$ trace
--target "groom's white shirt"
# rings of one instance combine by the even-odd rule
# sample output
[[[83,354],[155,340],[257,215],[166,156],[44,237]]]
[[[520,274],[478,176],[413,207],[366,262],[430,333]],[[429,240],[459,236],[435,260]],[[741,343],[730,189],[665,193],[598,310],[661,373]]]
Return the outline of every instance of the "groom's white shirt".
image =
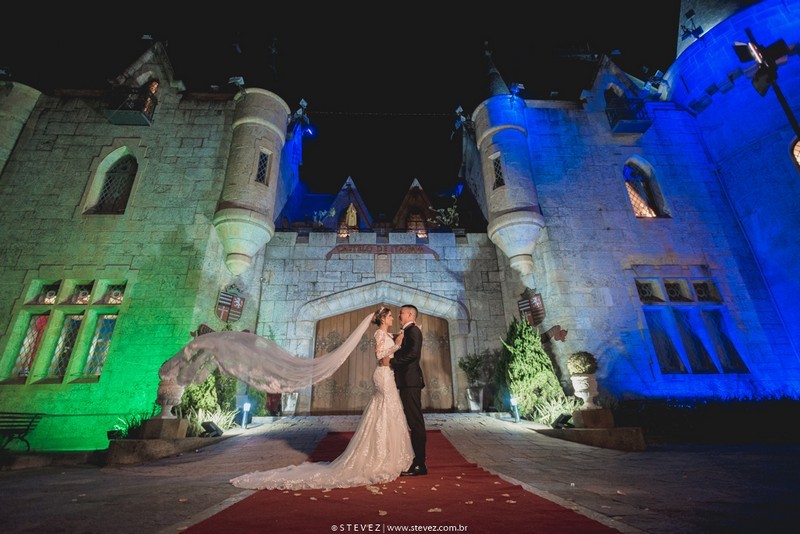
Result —
[[[415,321],[410,321],[403,325],[402,330],[404,330],[409,326],[415,323],[413,322]]]

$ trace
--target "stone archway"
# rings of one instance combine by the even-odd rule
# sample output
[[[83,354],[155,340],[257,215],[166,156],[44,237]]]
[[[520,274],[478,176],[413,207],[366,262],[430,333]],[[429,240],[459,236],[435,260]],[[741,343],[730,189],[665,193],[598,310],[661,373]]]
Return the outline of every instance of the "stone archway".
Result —
[[[468,311],[462,303],[442,296],[387,281],[379,281],[314,299],[304,304],[298,311],[294,329],[293,344],[297,354],[306,354],[309,358],[314,358],[314,347],[317,325],[320,320],[369,307],[377,307],[383,303],[398,307],[407,303],[415,304],[420,313],[446,321],[449,338],[450,375],[449,386],[452,391],[455,382],[453,374],[457,366],[453,355],[463,354],[466,347],[465,339],[469,332],[470,319]],[[313,390],[309,387],[299,392],[296,413],[307,414],[311,412],[311,402]]]

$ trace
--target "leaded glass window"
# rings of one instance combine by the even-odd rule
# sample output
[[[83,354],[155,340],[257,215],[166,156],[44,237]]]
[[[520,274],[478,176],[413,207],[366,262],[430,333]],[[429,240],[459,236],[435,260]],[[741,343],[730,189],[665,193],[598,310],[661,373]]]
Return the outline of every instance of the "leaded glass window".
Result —
[[[724,373],[750,373],[734,340],[735,327],[721,304],[723,299],[713,281],[705,279],[659,278],[644,278],[634,280],[661,372],[665,374],[690,372],[694,374]]]
[[[66,315],[47,374],[49,378],[63,378],[64,376],[75,346],[79,330],[83,320],[83,314]]]
[[[73,292],[67,300],[67,303],[84,305],[89,304],[90,296],[91,296],[92,284],[80,284],[75,286],[75,288]]]
[[[106,358],[114,329],[116,324],[117,314],[104,314],[99,316],[95,330],[92,339],[89,354],[83,374],[88,377],[96,376],[100,375]]]
[[[260,152],[255,181],[259,183],[266,184],[267,182],[268,169],[269,155],[265,152]]]
[[[494,175],[494,180],[493,189],[504,186],[505,184],[503,170],[500,155],[499,157],[499,153],[496,157],[492,158],[492,162]]]
[[[106,172],[100,194],[96,203],[87,213],[94,214],[121,214],[125,212],[128,201],[138,169],[138,163],[133,155],[126,155],[121,158]]]
[[[12,372],[12,377],[27,377],[31,370],[34,359],[37,353],[42,340],[45,329],[49,319],[49,313],[33,315],[30,317],[24,339],[18,353]]]
[[[61,281],[44,284],[34,299],[27,304],[39,304],[50,305],[55,304],[60,287]]]
[[[664,199],[654,178],[638,168],[627,164],[624,169],[625,184],[629,199],[635,215],[639,218],[646,218],[669,217],[670,214],[666,207]]]
[[[121,304],[124,298],[126,285],[124,284],[116,284],[109,286],[101,302],[107,304]]]
[[[78,279],[52,282],[48,280],[33,281],[28,294],[34,294],[33,298],[22,304],[1,360],[8,363],[0,365],[0,381],[33,385],[66,381],[92,382],[97,380],[104,366],[120,308],[124,301],[127,282],[118,280],[104,280],[90,281]]]

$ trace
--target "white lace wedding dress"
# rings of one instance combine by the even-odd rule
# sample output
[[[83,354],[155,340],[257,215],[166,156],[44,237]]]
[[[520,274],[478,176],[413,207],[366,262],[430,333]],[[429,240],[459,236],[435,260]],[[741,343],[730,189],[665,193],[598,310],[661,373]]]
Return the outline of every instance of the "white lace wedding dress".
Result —
[[[291,490],[344,488],[382,483],[396,479],[412,463],[413,453],[408,428],[391,367],[378,365],[373,374],[374,393],[363,411],[361,419],[345,451],[332,462],[306,462],[302,464],[246,474],[235,478],[230,481],[234,486],[249,489],[287,489]],[[391,337],[379,328],[375,333],[377,360],[398,350]]]

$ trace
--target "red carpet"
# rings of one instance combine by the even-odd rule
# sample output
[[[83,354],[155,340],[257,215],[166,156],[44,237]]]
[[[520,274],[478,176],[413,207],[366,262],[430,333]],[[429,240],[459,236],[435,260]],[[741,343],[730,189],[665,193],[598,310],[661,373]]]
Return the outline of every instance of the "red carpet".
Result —
[[[291,491],[271,490],[259,491],[213,516],[187,529],[191,534],[212,533],[289,532],[293,534],[306,533],[415,531],[408,527],[417,526],[416,531],[433,530],[452,532],[491,533],[495,532],[580,533],[605,533],[618,531],[531,493],[467,462],[440,431],[428,431],[427,450],[429,475],[416,477],[401,477],[387,484],[344,489]],[[344,450],[353,432],[332,432],[326,435],[310,457],[311,461],[326,461],[334,459]]]

